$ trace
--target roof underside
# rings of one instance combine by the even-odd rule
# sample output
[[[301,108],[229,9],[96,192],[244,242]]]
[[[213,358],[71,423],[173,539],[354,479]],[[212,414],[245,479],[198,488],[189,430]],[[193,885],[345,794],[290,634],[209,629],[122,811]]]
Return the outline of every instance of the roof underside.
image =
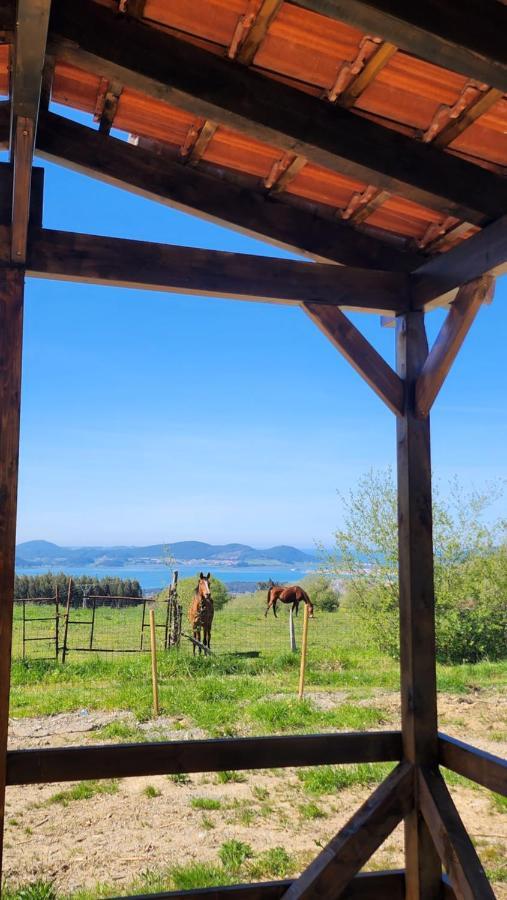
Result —
[[[352,26],[288,2],[273,0],[208,0],[194,4],[184,0],[101,0],[100,6],[109,8],[121,19],[125,13],[138,18],[157,31],[163,31],[225,59],[231,59],[315,98],[325,105],[346,108],[352,115],[405,135],[416,144],[433,144],[445,156],[461,157],[480,171],[487,170],[503,180],[507,164],[507,99],[499,90],[411,55],[386,42],[381,35],[363,33]],[[322,166],[300,155],[169,103],[114,80],[97,63],[77,65],[70,61],[64,46],[57,44],[52,56],[51,101],[91,114],[104,131],[112,127],[130,134],[132,142],[182,161],[182,179],[187,165],[219,174],[222,181],[244,182],[264,195],[276,193],[277,199],[308,207],[325,218],[335,217],[400,248],[432,255],[452,248],[490,222],[492,217],[478,215],[473,222],[403,197],[393,191]],[[10,49],[7,44],[0,48],[0,91],[8,94]]]

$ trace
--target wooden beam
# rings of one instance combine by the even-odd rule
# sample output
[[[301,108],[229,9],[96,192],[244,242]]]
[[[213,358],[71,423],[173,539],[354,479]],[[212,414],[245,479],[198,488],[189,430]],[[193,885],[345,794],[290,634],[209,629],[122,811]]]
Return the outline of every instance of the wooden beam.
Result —
[[[352,25],[364,32],[380,36],[415,56],[497,88],[507,92],[507,62],[504,38],[507,28],[507,10],[496,0],[468,0],[465,8],[460,0],[446,0],[439,2],[432,0],[421,0],[417,3],[408,3],[403,0],[292,0],[296,5]]]
[[[396,52],[398,47],[388,42],[383,42],[366,64],[362,70],[349,84],[344,92],[338,99],[339,105],[349,109],[355,103],[370,84],[374,81],[378,74],[385,66]]]
[[[415,764],[437,764],[436,665],[433,564],[431,466],[429,418],[422,420],[417,417],[414,404],[415,386],[428,354],[423,312],[411,312],[397,318],[396,349],[398,375],[405,383],[405,410],[403,416],[397,418],[397,453],[400,643],[402,732],[405,758]],[[440,890],[441,867],[427,828],[415,809],[405,820],[407,896],[411,900],[436,900]]]
[[[416,411],[417,416],[427,417],[434,401],[440,390],[482,304],[489,301],[493,296],[495,280],[492,276],[487,275],[460,288],[421,371],[416,383],[415,393]]]
[[[195,898],[202,900],[279,900],[292,883],[292,879],[275,882],[268,882],[196,889],[184,891],[167,892],[145,895],[135,895],[135,900],[156,900],[161,897],[170,900],[191,900]],[[404,872],[399,870],[361,873],[354,877],[342,895],[342,900],[405,900],[404,885]],[[134,900],[133,896],[126,898],[117,898],[117,900]]]
[[[420,803],[422,812],[443,865],[449,876],[458,900],[494,900],[495,896],[471,840],[468,835],[443,778],[437,770],[420,769],[418,778]]]
[[[402,274],[350,268],[318,263],[310,263],[244,254],[216,251],[44,229],[30,229],[26,271],[30,276],[160,291],[248,300],[299,304],[307,300],[317,303],[337,302],[347,308],[388,312],[398,312],[406,307],[406,276]],[[0,228],[0,237],[6,238],[5,230]],[[2,259],[0,250],[0,263],[9,264],[7,259]]]
[[[236,57],[238,61],[246,65],[253,63],[255,56],[265,37],[271,23],[277,14],[282,5],[283,0],[262,0],[261,5],[254,19],[252,26],[248,31],[244,40],[240,47]]]
[[[40,99],[51,0],[18,0],[17,7],[14,61],[12,80],[11,158],[14,168],[12,210],[11,259],[17,263],[25,261],[29,220],[31,175],[36,126]]]
[[[413,806],[413,769],[408,763],[401,763],[374,792],[342,829],[293,883],[283,896],[285,900],[310,900],[317,897],[321,900],[336,900],[343,895],[347,885]]]
[[[458,118],[450,120],[446,126],[439,132],[433,141],[433,145],[439,147],[445,147],[450,145],[455,140],[474,122],[483,115],[496,103],[502,98],[503,92],[494,88],[490,88],[479,95],[478,99],[470,106],[464,110]]]
[[[501,218],[447,252],[435,256],[414,271],[412,282],[412,301],[415,308],[421,309],[429,305],[438,298],[443,298],[453,290],[468,282],[479,278],[487,273],[502,274],[507,268],[507,214]]]
[[[60,59],[110,78],[116,78],[126,86],[257,139],[302,156],[314,163],[344,175],[361,180],[462,219],[480,224],[502,214],[507,205],[507,183],[501,177],[463,159],[447,154],[404,135],[226,59],[127,16],[119,18],[108,8],[91,0],[82,0],[78,5],[56,0],[51,21],[52,46]]]
[[[100,134],[87,127],[51,113],[40,115],[37,137],[37,152],[40,157],[148,198],[205,218],[293,251],[346,265],[391,270],[409,271],[422,263],[424,257],[418,253],[401,251],[393,246],[354,229],[346,223],[321,217],[310,209],[294,208],[287,197],[269,196],[252,187],[228,182],[201,167],[182,170],[181,164],[169,156],[160,157],[152,152]],[[5,108],[0,102],[0,136],[3,115],[5,120]]]
[[[399,732],[364,732],[309,735],[274,736],[268,737],[191,740],[119,745],[108,745],[8,751],[7,785],[15,785],[116,777],[252,769],[364,762],[397,761],[401,758],[401,738]]]
[[[0,508],[0,879],[1,883],[7,754],[12,628],[15,563],[15,550],[20,407],[24,274],[20,269],[6,268],[0,272]]]
[[[507,798],[507,760],[481,750],[456,739],[440,733],[439,738],[439,758],[440,764],[461,775]]]
[[[403,415],[404,405],[404,387],[403,382],[360,332],[341,311],[337,306],[320,305],[309,302],[302,305],[304,309],[317,326],[386,404],[397,415]]]
[[[215,135],[218,126],[214,123],[208,120],[204,124],[199,133],[194,143],[185,157],[185,161],[193,165],[198,164]]]

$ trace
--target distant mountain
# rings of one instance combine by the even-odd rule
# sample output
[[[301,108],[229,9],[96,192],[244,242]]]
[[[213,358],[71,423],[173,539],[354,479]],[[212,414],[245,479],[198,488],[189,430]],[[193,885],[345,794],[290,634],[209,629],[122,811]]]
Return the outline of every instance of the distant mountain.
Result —
[[[232,543],[224,545],[214,545],[198,541],[183,541],[170,544],[158,544],[141,547],[118,546],[110,547],[97,546],[87,547],[62,547],[44,540],[35,540],[17,544],[16,557],[17,567],[38,566],[62,567],[83,565],[106,566],[127,566],[159,563],[166,561],[168,556],[181,563],[214,564],[237,566],[253,566],[278,564],[287,565],[310,563],[315,561],[315,557],[311,554],[293,547],[283,545],[265,549],[258,549],[239,543]]]

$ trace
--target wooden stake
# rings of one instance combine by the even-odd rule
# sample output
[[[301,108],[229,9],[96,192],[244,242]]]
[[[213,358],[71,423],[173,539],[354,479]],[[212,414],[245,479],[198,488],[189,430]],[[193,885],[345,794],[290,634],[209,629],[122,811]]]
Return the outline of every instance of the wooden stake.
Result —
[[[297,650],[294,625],[293,611],[292,606],[289,611],[289,634],[290,648],[291,652],[296,652]]]
[[[65,616],[64,625],[63,646],[62,651],[62,663],[65,663],[66,656],[68,651],[67,643],[68,637],[68,632],[70,609],[72,597],[72,578],[69,579],[68,588],[67,599]]]
[[[158,684],[157,667],[156,631],[155,620],[155,612],[151,608],[149,612],[150,626],[151,650],[152,676],[153,702],[153,710],[154,716],[159,716]]]
[[[304,612],[303,627],[302,644],[301,655],[300,672],[298,698],[302,701],[304,694],[304,688],[306,664],[307,648],[308,626],[309,616],[308,605],[304,602]]]

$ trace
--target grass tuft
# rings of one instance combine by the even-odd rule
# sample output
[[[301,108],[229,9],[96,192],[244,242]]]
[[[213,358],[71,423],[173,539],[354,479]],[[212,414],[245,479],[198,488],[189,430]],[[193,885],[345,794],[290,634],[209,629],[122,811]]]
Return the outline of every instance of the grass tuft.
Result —
[[[205,797],[195,797],[191,799],[191,805],[194,809],[205,810],[217,810],[221,808],[221,802],[217,799]]]
[[[56,804],[61,804],[65,806],[72,802],[85,800],[89,800],[99,795],[109,795],[116,794],[119,789],[119,784],[118,780],[101,781],[93,780],[79,782],[69,789],[55,793],[45,802],[49,805]]]

